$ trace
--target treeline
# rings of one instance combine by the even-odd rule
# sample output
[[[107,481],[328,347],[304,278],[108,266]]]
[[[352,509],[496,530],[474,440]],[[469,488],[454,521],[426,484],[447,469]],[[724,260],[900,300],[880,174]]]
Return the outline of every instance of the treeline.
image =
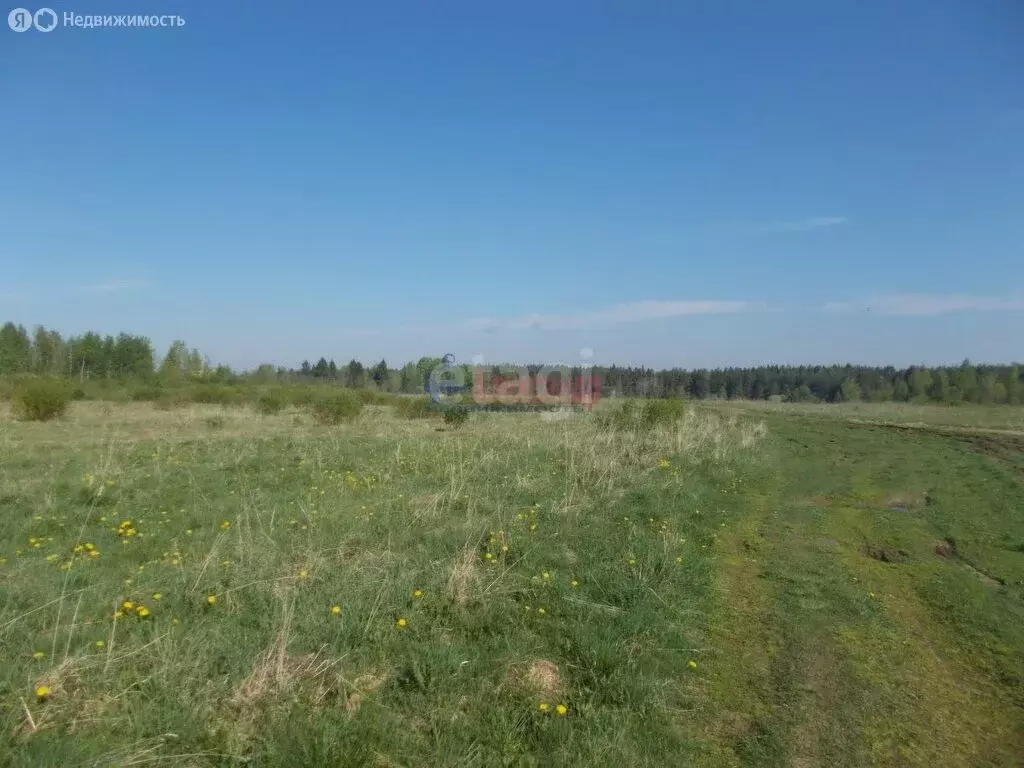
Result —
[[[602,396],[767,399],[794,402],[898,401],[947,403],[1024,404],[1024,383],[1019,365],[975,365],[966,360],[957,366],[895,368],[845,365],[819,366],[766,366],[747,368],[657,370],[643,367],[596,366],[588,370],[599,381]],[[340,365],[324,356],[314,363],[305,360],[295,369],[264,364],[248,372],[237,372],[226,366],[216,366],[182,341],[174,341],[163,356],[157,356],[148,338],[124,333],[105,337],[92,332],[63,339],[59,333],[39,327],[31,334],[23,327],[9,322],[0,327],[0,375],[27,374],[57,375],[80,380],[115,380],[167,384],[197,380],[209,383],[318,383],[390,393],[422,393],[431,371],[443,362],[441,357],[425,357],[396,369],[383,360],[369,367],[354,359]],[[492,365],[485,380],[515,372],[518,366]],[[543,366],[530,364],[524,368],[534,376]],[[462,366],[468,384],[473,381],[469,366]],[[575,377],[585,373],[579,366],[569,369]]]
[[[965,360],[960,366],[894,368],[845,365],[819,366],[766,366],[751,368],[704,369],[689,371],[681,369],[661,370],[610,367],[594,369],[601,377],[602,395],[649,396],[681,396],[694,398],[743,399],[772,399],[790,402],[836,402],[859,401],[882,402],[931,402],[953,404],[964,402],[983,404],[1024,404],[1024,383],[1019,365],[974,365]]]

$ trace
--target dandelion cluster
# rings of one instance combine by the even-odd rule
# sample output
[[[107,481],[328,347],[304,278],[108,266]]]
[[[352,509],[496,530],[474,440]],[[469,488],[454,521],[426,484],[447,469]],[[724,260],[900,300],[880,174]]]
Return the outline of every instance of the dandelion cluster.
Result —
[[[553,709],[554,713],[559,717],[567,715],[568,711],[567,705],[563,703],[558,703]],[[538,705],[538,711],[545,714],[552,711],[551,705],[545,701],[541,701]]]

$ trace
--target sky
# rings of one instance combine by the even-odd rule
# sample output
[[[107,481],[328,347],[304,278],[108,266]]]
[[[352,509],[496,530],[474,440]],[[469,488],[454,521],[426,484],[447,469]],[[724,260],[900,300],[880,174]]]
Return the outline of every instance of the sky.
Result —
[[[53,32],[0,30],[0,319],[72,333],[126,331],[149,336],[160,350],[178,337],[218,362],[245,369],[264,361],[289,366],[320,358],[403,361],[450,353],[462,360],[611,363],[669,367],[845,362],[901,365],[1024,360],[1024,5],[1017,0],[672,1],[551,0],[270,4],[261,0],[50,0],[62,23]],[[65,15],[175,14],[184,26],[149,28],[63,26]]]

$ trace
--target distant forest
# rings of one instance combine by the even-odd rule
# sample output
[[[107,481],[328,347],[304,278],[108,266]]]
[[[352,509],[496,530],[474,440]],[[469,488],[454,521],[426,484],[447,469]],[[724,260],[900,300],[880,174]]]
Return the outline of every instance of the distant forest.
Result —
[[[618,396],[767,399],[796,402],[899,401],[947,403],[1024,404],[1024,382],[1019,365],[976,365],[966,361],[956,366],[895,368],[846,365],[763,366],[759,367],[687,370],[678,368],[659,370],[641,367],[595,366],[589,372],[599,379],[602,396]],[[115,337],[90,332],[68,338],[39,326],[31,334],[22,326],[9,322],[0,329],[0,375],[30,374],[55,375],[75,379],[111,379],[174,382],[197,380],[212,383],[257,383],[318,381],[345,387],[370,388],[393,393],[422,393],[428,373],[441,362],[442,357],[425,357],[396,369],[383,360],[369,367],[354,359],[339,366],[333,359],[321,358],[315,363],[304,361],[295,369],[264,364],[251,371],[239,372],[225,366],[214,366],[198,352],[179,340],[172,343],[166,354],[158,358],[148,338],[122,333]],[[491,366],[490,375],[506,375],[519,366]],[[536,364],[525,366],[533,374],[543,366]],[[583,370],[574,366],[572,372],[578,376]]]

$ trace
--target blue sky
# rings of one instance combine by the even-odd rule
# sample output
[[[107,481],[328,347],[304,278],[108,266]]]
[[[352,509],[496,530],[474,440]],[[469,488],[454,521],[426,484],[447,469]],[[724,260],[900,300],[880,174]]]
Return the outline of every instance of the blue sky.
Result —
[[[1017,2],[585,2],[309,3],[53,0],[57,14],[181,14],[186,26],[172,29],[73,29],[18,34],[0,26],[0,318],[72,331],[147,334],[160,348],[179,336],[217,361],[248,367],[264,360],[290,365],[315,357],[403,360],[450,352],[463,359],[575,361],[586,346],[596,361],[685,367],[776,362],[926,363],[1024,359],[1024,8]]]

